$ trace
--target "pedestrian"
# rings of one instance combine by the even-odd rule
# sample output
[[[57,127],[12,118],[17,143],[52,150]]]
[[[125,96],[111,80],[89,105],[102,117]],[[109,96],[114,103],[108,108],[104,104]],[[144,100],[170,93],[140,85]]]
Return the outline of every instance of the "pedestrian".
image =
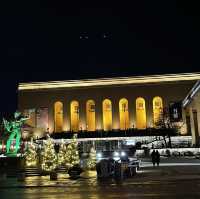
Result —
[[[154,149],[153,152],[151,154],[152,162],[153,166],[155,166],[156,160],[156,153]]]
[[[160,154],[157,149],[155,153],[155,158],[157,165],[158,166],[159,166],[160,160]]]

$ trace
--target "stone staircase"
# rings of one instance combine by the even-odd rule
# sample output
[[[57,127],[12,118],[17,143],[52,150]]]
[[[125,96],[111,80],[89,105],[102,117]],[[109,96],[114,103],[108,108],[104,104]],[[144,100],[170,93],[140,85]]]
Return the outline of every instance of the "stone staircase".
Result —
[[[57,173],[61,173],[66,174],[67,172],[67,171],[66,167],[62,166],[61,166],[57,168],[56,171]]]
[[[25,168],[24,168],[23,172],[24,172],[26,177],[31,176],[40,176],[41,174],[41,170],[39,168],[35,167],[27,167]]]

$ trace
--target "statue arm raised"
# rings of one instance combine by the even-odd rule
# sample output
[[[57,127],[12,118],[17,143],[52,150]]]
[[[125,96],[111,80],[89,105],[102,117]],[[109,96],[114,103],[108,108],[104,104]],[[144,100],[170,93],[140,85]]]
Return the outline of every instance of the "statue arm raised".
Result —
[[[5,119],[3,117],[3,124],[5,129],[9,132],[11,132],[12,125]]]
[[[16,121],[19,125],[22,125],[25,121],[30,119],[30,116],[26,117],[19,118],[21,119]]]

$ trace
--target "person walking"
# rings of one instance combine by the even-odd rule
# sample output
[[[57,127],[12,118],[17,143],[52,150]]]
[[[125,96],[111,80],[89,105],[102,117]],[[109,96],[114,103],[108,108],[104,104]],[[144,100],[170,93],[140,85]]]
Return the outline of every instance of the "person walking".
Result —
[[[160,160],[160,154],[157,149],[155,153],[155,158],[157,165],[158,166],[159,166]]]
[[[154,149],[153,152],[151,154],[152,162],[153,166],[155,166],[156,160],[156,153]]]

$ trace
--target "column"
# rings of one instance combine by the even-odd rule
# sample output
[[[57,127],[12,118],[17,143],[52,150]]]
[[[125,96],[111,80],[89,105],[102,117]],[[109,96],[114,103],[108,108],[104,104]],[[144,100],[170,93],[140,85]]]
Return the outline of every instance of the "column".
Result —
[[[70,100],[66,101],[66,103],[65,108],[66,106],[65,110],[66,114],[66,120],[65,123],[66,121],[66,126],[68,126],[68,130],[71,131],[71,106],[70,108],[71,104],[71,100]]]
[[[112,129],[120,129],[120,125],[118,124],[120,124],[119,117],[119,99],[112,98],[111,100],[112,104]]]
[[[181,135],[185,135],[189,132],[187,132],[188,130],[186,129],[188,129],[186,116],[187,114],[187,109],[182,109],[182,113],[183,127],[181,129]]]
[[[103,128],[103,120],[102,105],[103,99],[99,98],[101,99],[95,99],[95,114],[96,126],[96,130],[102,130]]]
[[[194,124],[193,111],[192,107],[189,108],[190,120],[191,127],[192,141],[192,145],[196,145],[196,141],[198,140],[196,140],[195,129]]]
[[[197,97],[198,101],[197,99],[195,105],[197,112],[197,125],[198,131],[197,129],[198,133],[197,131],[198,140],[198,144],[197,142],[198,146],[200,143],[200,103],[198,98]]]
[[[49,103],[48,112],[48,122],[49,120],[48,124],[49,128],[48,126],[49,130],[49,133],[53,133],[54,131],[55,122],[54,119],[55,119],[54,116],[54,102],[50,102],[52,103]]]
[[[67,100],[63,102],[63,118],[64,116],[63,121],[63,130],[66,131],[70,131],[70,101],[67,101]]]
[[[145,98],[146,106],[146,114],[147,124],[147,128],[153,127],[153,98],[149,97],[150,98]]]
[[[130,122],[129,126],[132,130],[133,127],[136,128],[136,98],[130,98],[128,99],[129,105],[128,103],[129,107],[129,124]]]
[[[79,130],[86,130],[86,101],[85,100],[81,100],[80,102],[79,100]]]

